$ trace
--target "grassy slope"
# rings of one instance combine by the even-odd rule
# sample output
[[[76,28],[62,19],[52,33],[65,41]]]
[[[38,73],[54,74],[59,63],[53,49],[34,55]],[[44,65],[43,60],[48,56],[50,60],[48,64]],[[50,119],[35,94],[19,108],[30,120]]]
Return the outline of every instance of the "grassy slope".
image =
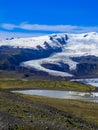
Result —
[[[21,96],[25,97],[34,102],[42,103],[43,104],[48,104],[46,105],[51,106],[58,109],[63,111],[70,115],[73,115],[77,117],[80,117],[88,122],[93,122],[93,123],[98,125],[98,104],[96,103],[82,101],[76,100],[59,99],[55,99],[49,98],[38,96],[33,96],[23,95]]]
[[[24,89],[29,89],[27,88],[36,89],[50,89],[65,90],[80,91],[91,91],[95,90],[95,87],[89,85],[85,85],[81,83],[66,81],[56,81],[42,80],[44,81],[38,80],[21,80],[11,79],[3,78],[5,79],[0,79],[0,88],[7,89],[19,89],[17,88]]]

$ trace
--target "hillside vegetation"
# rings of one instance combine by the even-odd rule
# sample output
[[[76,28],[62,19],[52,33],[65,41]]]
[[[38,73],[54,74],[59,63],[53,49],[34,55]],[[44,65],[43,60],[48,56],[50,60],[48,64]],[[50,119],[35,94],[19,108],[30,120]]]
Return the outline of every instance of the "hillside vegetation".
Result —
[[[95,87],[90,85],[86,85],[81,83],[68,81],[60,81],[44,80],[21,80],[15,79],[4,78],[0,79],[0,88],[5,89],[51,89],[64,90],[79,91],[93,91],[97,88]]]

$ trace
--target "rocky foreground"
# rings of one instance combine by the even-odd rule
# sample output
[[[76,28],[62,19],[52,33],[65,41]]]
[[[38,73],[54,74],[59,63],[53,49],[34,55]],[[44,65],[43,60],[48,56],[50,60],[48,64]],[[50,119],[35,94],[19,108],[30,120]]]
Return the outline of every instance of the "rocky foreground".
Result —
[[[0,130],[66,130],[64,129],[69,130],[98,130],[98,121],[97,119],[95,123],[90,121],[88,121],[83,119],[82,115],[80,116],[79,117],[79,112],[82,114],[82,112],[83,106],[82,109],[81,108],[81,105],[80,107],[76,104],[74,102],[61,100],[51,99],[33,96],[33,98],[29,96],[25,96],[11,93],[7,90],[0,89]],[[75,108],[77,112],[75,115],[74,110],[72,114],[69,108],[65,105],[65,109],[61,104],[62,109],[57,107],[58,104],[63,101],[67,103],[64,104],[68,104],[69,104],[69,107],[72,107],[73,107],[75,111]],[[95,105],[95,110],[93,111],[97,110],[98,106],[98,104],[95,104]],[[88,108],[85,108],[85,112],[88,112],[87,109]],[[53,103],[54,101],[54,106],[50,103]],[[80,108],[82,110],[80,112]],[[68,110],[69,109],[69,112],[67,112]],[[94,106],[90,105],[93,107],[94,107]],[[98,113],[98,112],[96,113],[97,115]],[[61,103],[63,104],[65,103]],[[89,114],[88,116],[90,116]],[[91,111],[92,113],[92,110]],[[94,116],[93,117],[94,119]]]

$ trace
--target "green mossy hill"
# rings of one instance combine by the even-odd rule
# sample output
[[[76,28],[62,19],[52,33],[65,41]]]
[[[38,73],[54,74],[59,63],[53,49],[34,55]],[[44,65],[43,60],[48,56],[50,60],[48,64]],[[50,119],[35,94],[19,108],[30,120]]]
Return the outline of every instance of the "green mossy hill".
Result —
[[[78,82],[64,81],[58,81],[42,80],[23,80],[11,79],[3,78],[5,79],[0,79],[0,88],[7,89],[20,89],[18,88],[23,89],[51,89],[60,90],[64,90],[79,91],[94,91],[96,88],[90,85],[86,85]]]

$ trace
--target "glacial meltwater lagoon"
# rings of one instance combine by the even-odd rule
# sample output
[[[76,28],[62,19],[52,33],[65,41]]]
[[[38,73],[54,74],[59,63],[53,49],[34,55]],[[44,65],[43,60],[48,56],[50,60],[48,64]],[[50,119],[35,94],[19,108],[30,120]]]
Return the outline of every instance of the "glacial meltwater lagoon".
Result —
[[[53,98],[66,99],[71,99],[82,100],[87,101],[94,102],[98,103],[98,92],[83,92],[71,91],[67,91],[53,90],[16,90],[11,92],[16,92],[18,93],[31,95],[42,96]],[[98,78],[94,79],[76,79],[72,81],[76,81],[81,82],[83,83],[92,85],[98,87]]]
[[[87,101],[96,102],[98,103],[98,92],[91,92],[93,93],[83,92],[70,91],[66,91],[52,90],[18,90],[16,91],[11,91],[13,92],[17,92],[23,94],[33,95],[40,96],[44,96],[53,98],[66,99],[75,99]]]

